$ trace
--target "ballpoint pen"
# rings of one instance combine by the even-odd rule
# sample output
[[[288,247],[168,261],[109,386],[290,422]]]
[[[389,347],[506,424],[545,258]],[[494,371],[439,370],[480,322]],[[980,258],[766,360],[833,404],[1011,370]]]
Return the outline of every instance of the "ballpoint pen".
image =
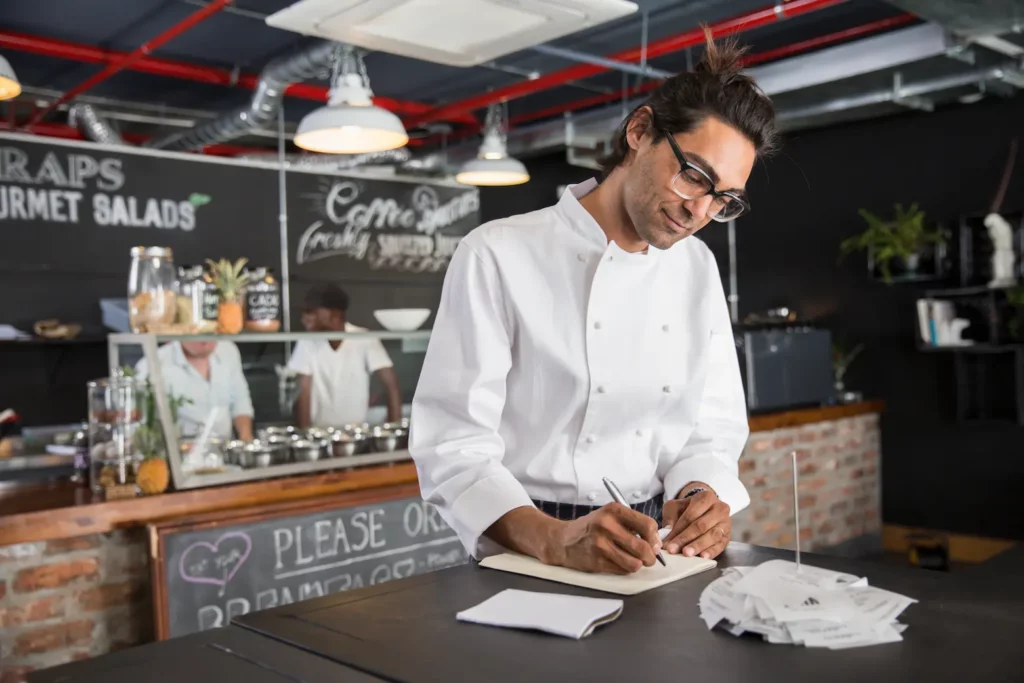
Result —
[[[630,507],[622,494],[614,483],[609,479],[605,477],[602,480],[606,488],[613,499],[616,502],[627,507]],[[656,558],[663,566],[667,566],[661,552],[656,552]]]

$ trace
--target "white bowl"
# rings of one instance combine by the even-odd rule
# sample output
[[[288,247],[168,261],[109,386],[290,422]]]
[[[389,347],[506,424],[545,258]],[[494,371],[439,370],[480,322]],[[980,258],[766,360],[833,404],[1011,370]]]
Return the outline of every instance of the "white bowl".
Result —
[[[374,311],[374,315],[378,322],[386,329],[390,331],[412,331],[418,329],[428,318],[432,309],[383,309]]]

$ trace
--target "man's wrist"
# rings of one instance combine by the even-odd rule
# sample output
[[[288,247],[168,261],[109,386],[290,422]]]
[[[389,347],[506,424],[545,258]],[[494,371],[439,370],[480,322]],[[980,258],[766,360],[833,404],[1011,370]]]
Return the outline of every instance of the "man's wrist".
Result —
[[[545,514],[533,506],[522,506],[506,513],[487,529],[485,535],[492,540],[510,550],[534,557],[546,564],[557,565],[564,561],[564,551],[558,540],[559,529],[564,523]]]

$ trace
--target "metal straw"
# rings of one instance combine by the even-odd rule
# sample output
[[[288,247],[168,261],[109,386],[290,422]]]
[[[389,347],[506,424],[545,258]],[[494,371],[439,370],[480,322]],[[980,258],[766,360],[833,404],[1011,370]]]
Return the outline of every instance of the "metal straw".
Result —
[[[795,544],[796,548],[795,553],[797,572],[801,571],[800,527],[799,514],[798,480],[797,459],[797,450],[792,450],[791,455],[792,466],[793,488],[794,511],[795,519]]]

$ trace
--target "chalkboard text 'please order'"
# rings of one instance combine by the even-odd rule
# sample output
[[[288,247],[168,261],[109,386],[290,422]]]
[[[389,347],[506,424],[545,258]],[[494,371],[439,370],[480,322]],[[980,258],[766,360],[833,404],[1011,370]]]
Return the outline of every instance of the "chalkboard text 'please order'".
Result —
[[[385,547],[389,544],[384,531],[383,519],[386,513],[384,509],[371,509],[358,512],[349,516],[338,515],[335,519],[318,520],[306,534],[301,526],[276,528],[273,533],[275,556],[275,572],[314,565],[322,561]],[[404,510],[402,524],[406,536],[411,539],[424,535],[443,532],[448,528],[434,507],[420,503],[407,506]]]

